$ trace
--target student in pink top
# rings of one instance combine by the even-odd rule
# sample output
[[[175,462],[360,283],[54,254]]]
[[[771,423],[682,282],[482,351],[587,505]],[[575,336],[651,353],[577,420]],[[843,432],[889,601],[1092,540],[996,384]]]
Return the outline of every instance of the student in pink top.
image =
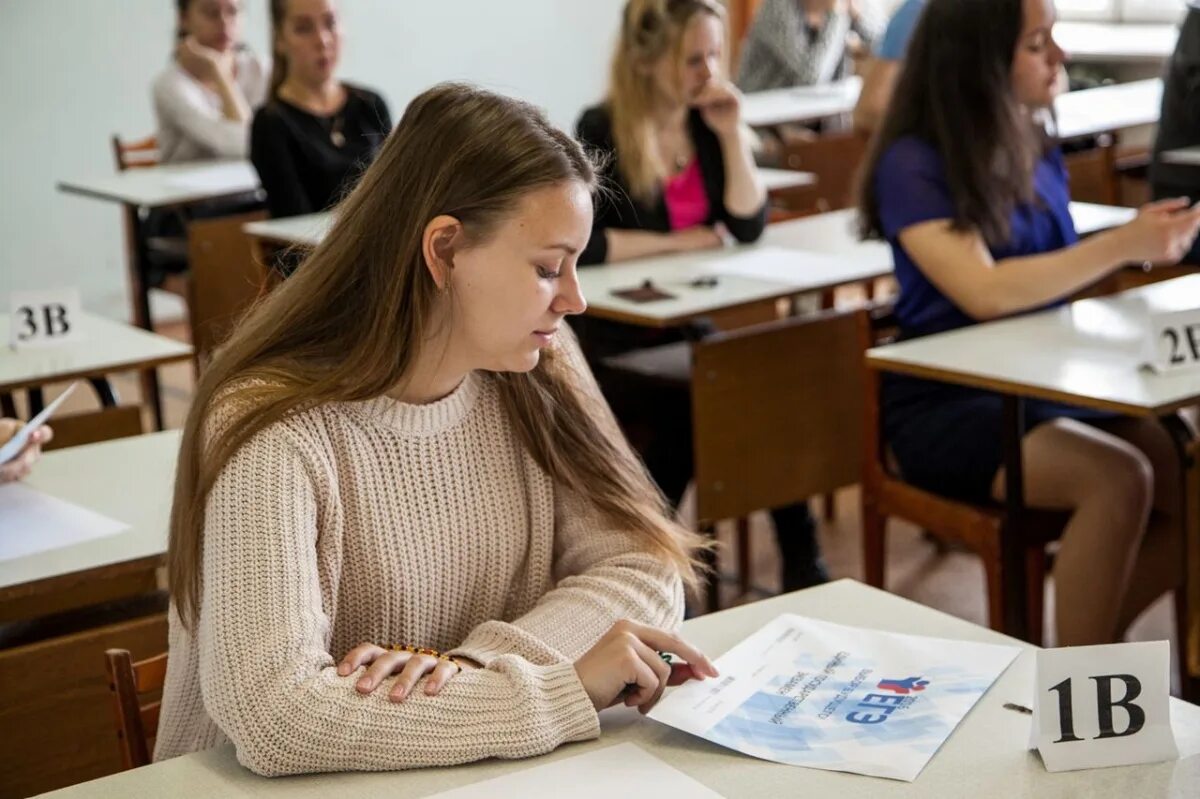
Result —
[[[602,177],[608,190],[599,195],[590,239],[579,260],[584,265],[725,246],[725,236],[743,244],[759,239],[766,225],[766,192],[758,176],[751,150],[752,135],[742,120],[740,92],[727,79],[725,7],[715,0],[629,0],[625,7],[605,101],[585,111],[577,123],[577,138],[588,148],[608,158]],[[584,317],[577,326],[584,349],[615,412],[636,441],[652,475],[670,500],[678,503],[693,475],[690,400],[685,386],[650,385],[603,366],[605,357],[682,339],[682,330],[654,330]],[[782,556],[782,585],[788,591],[826,580],[815,537],[815,523],[804,503],[772,511]]]
[[[352,193],[334,210],[334,228],[292,277],[252,310],[202,374],[181,443],[168,555],[171,588],[170,655],[155,755],[158,760],[231,742],[241,763],[263,775],[444,766],[492,757],[524,758],[601,734],[596,712],[618,703],[648,711],[668,684],[717,676],[709,660],[675,634],[702,539],[673,522],[644,470],[619,434],[565,322],[585,309],[575,268],[590,235],[595,168],[578,144],[525,103],[466,86],[445,83],[415,98]],[[661,650],[687,661],[670,665]]]

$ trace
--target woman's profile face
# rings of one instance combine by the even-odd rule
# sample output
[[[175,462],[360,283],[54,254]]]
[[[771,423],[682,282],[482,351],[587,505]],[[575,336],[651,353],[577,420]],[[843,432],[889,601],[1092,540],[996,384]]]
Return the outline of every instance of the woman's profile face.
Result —
[[[1057,18],[1053,0],[1024,0],[1022,7],[1022,28],[1013,57],[1010,73],[1010,82],[1016,101],[1029,108],[1042,108],[1050,106],[1058,92],[1060,71],[1066,55],[1053,38],[1053,27]]]
[[[196,41],[201,46],[221,52],[227,52],[241,40],[241,0],[191,0],[180,19],[181,30]]]
[[[449,272],[451,312],[451,347],[463,357],[468,368],[495,371],[525,372],[537,367],[542,349],[551,344],[566,316],[582,313],[587,305],[581,293],[576,269],[578,258],[591,235],[593,201],[585,184],[570,180],[532,191],[522,199],[511,217],[499,223],[486,241],[456,252]]]

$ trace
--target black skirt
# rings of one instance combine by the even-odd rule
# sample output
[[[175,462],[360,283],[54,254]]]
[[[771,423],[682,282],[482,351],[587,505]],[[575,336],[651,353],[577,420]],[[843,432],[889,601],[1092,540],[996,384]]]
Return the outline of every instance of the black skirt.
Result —
[[[996,393],[905,376],[884,374],[882,384],[882,408],[884,435],[906,481],[922,489],[948,497],[982,504],[991,502],[991,487],[1003,461],[1003,397]],[[1071,418],[1086,422],[1116,418],[1117,414],[1076,407],[1046,400],[1025,399],[1023,435],[1047,421],[1058,418]]]

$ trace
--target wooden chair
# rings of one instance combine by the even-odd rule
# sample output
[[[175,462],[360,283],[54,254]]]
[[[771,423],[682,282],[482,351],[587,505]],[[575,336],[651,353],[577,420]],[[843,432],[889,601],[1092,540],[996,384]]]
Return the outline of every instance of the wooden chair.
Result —
[[[55,437],[43,448],[47,451],[115,439],[140,435],[144,432],[140,406],[129,405],[105,408],[98,411],[77,414],[57,416],[50,421]]]
[[[788,318],[710,334],[698,340],[631,352],[605,360],[605,365],[650,380],[690,384],[693,413],[693,439],[697,516],[701,528],[713,533],[717,521],[736,519],[740,591],[750,593],[750,553],[748,516],[761,509],[787,505],[855,483],[859,477],[861,449],[857,422],[863,394],[856,316],[866,311],[858,310]],[[714,565],[708,592],[708,609],[719,609],[718,572]]]
[[[134,663],[129,649],[106,649],[105,659],[109,681],[109,687],[112,692],[118,742],[125,769],[140,767],[150,763],[157,734],[161,705],[157,698],[142,705],[142,697],[160,695],[165,681],[168,657],[166,652]]]
[[[112,135],[111,141],[114,158],[118,171],[155,166],[160,163],[159,146],[156,136],[151,135],[142,139],[131,141],[123,141],[118,135]]]
[[[106,649],[120,647],[143,655],[167,649],[167,621],[165,612],[154,613],[0,650],[0,679],[5,699],[0,708],[0,796],[29,796],[115,773],[124,767],[116,748],[98,743],[112,735],[113,723],[110,695],[100,657]]]
[[[1116,146],[1114,138],[1109,134],[1098,136],[1095,147],[1070,153],[1064,156],[1070,182],[1071,196],[1072,200],[1112,205],[1119,204],[1119,186],[1117,177]]]
[[[865,582],[876,587],[885,588],[887,520],[892,517],[906,519],[941,540],[956,542],[976,553],[983,561],[988,597],[989,624],[994,630],[1005,631],[1005,608],[1011,600],[1006,591],[1002,538],[1007,535],[1019,535],[1027,585],[1026,606],[1030,642],[1041,643],[1044,611],[1044,586],[1047,569],[1046,544],[1060,537],[1067,518],[1067,513],[1029,511],[1023,515],[1024,525],[1019,531],[1006,527],[1004,509],[998,505],[975,505],[941,496],[906,483],[890,462],[882,434],[879,372],[865,369],[862,436],[863,448],[861,484]],[[860,316],[860,353],[878,342],[882,330],[893,321],[886,316]]]
[[[254,257],[250,239],[242,229],[245,224],[267,218],[265,210],[193,222],[189,225],[188,248],[191,276],[188,301],[196,363],[200,364],[227,335],[236,321],[262,292],[268,280],[268,272]]]
[[[782,162],[786,168],[814,173],[817,177],[816,183],[806,195],[802,190],[799,195],[811,198],[815,205],[812,210],[822,212],[852,207],[858,171],[865,156],[869,139],[866,135],[858,132],[824,134],[810,141],[795,142],[785,145]],[[810,209],[796,208],[791,210],[803,212]]]

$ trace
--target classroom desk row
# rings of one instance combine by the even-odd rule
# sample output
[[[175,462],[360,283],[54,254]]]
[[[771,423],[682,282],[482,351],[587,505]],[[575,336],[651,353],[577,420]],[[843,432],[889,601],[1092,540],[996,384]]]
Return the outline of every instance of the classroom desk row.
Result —
[[[918,778],[911,783],[776,764],[741,755],[646,718],[626,707],[600,713],[602,736],[597,740],[565,746],[544,757],[517,761],[493,760],[462,766],[387,773],[344,773],[273,779],[259,778],[238,764],[230,744],[45,794],[56,799],[98,799],[159,796],[180,797],[241,796],[327,799],[376,795],[428,796],[620,743],[633,743],[725,797],[835,796],[842,797],[949,797],[1054,799],[1079,796],[1148,799],[1189,796],[1200,781],[1200,707],[1171,699],[1171,721],[1182,757],[1177,761],[1150,765],[1059,773],[1047,773],[1038,755],[1028,750],[1031,717],[1004,708],[1005,702],[1031,706],[1034,681],[1035,647],[890,594],[846,580],[684,621],[683,635],[711,656],[719,655],[780,613],[794,613],[834,622],[895,632],[1018,646],[1022,653],[969,713]],[[571,795],[570,785],[546,785],[543,794]],[[640,795],[642,786],[628,785],[632,795]]]
[[[1163,84],[1161,79],[1156,78],[1069,92],[1058,97],[1055,102],[1058,135],[1065,139],[1091,136],[1154,123],[1159,119]],[[856,104],[861,88],[861,80],[855,76],[839,82],[821,86],[780,89],[748,94],[744,100],[743,116],[747,123],[755,127],[768,127],[789,123],[805,123],[850,113]]]

